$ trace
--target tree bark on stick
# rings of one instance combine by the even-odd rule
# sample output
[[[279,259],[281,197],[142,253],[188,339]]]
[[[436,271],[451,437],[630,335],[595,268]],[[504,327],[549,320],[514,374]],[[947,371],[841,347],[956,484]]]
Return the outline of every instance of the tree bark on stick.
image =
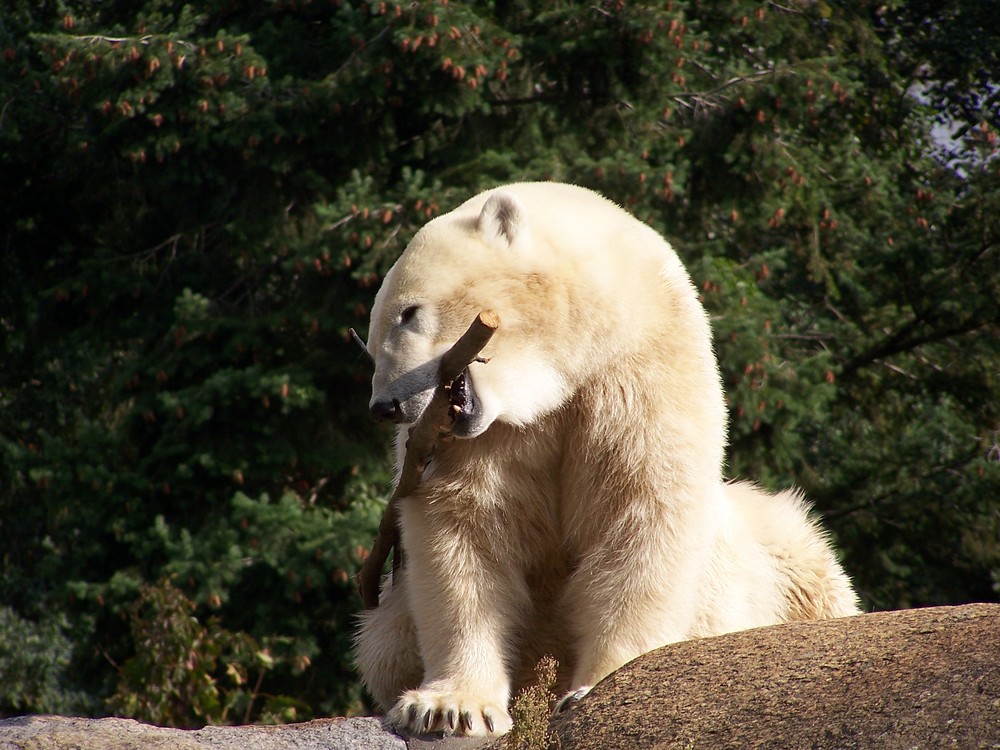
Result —
[[[450,391],[452,384],[479,355],[499,326],[500,320],[494,311],[482,311],[459,340],[442,356],[439,372],[439,381],[430,403],[421,416],[409,429],[404,460],[399,480],[387,504],[371,549],[358,576],[358,583],[365,610],[376,608],[379,602],[379,585],[383,567],[391,551],[395,550],[393,557],[393,574],[397,573],[402,564],[402,553],[397,522],[399,500],[414,492],[421,483],[424,470],[441,433],[447,431],[453,418],[451,410]]]

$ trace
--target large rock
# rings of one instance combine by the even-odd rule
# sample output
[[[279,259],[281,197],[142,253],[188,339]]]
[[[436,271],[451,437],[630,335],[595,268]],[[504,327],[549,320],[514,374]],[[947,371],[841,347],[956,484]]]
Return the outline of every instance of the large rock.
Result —
[[[907,750],[1000,748],[1000,606],[984,604],[873,614],[833,621],[789,624],[667,646],[635,660],[598,685],[589,696],[552,722],[553,747],[565,750]],[[92,720],[55,717],[24,717],[0,721],[0,750],[405,750],[466,750],[480,743],[468,740],[403,739],[387,731],[377,719],[329,719],[281,727],[210,727],[193,731],[154,727],[123,719]],[[486,745],[492,750],[505,749],[504,739]]]
[[[564,748],[575,750],[634,750],[638,748],[664,750],[863,750],[1000,748],[1000,605],[969,605],[871,614],[823,622],[795,623],[675,644],[644,655],[603,681],[576,707],[553,721],[553,731]]]

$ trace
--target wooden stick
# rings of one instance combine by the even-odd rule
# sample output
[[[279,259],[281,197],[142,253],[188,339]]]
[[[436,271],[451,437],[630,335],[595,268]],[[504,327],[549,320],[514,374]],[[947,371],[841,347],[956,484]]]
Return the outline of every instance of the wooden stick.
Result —
[[[367,347],[364,341],[362,340],[353,327],[349,328],[349,333],[352,339],[361,349],[369,360],[373,361],[372,355],[368,352]]]
[[[358,576],[358,584],[365,609],[377,608],[379,601],[379,586],[382,570],[391,550],[395,550],[393,557],[393,574],[397,574],[403,563],[397,522],[399,500],[414,492],[420,485],[424,470],[430,458],[441,432],[447,430],[452,418],[450,398],[450,387],[472,362],[479,361],[479,354],[500,325],[500,318],[493,311],[482,311],[462,336],[442,357],[439,372],[439,381],[430,403],[408,432],[404,461],[399,480],[387,504],[371,549]]]

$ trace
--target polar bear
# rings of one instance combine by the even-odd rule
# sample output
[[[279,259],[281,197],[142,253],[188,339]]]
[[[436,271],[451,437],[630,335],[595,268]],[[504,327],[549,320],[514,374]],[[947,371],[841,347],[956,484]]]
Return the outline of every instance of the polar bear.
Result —
[[[668,643],[794,620],[857,614],[856,593],[798,493],[768,494],[751,485],[723,480],[727,414],[709,323],[690,279],[673,249],[659,234],[607,199],[578,186],[524,182],[488,191],[424,225],[383,280],[372,309],[367,347],[375,362],[371,413],[398,425],[397,460],[401,464],[407,430],[431,400],[440,358],[482,310],[495,310],[502,323],[483,354],[453,389],[453,439],[439,443],[418,490],[400,504],[400,532],[406,561],[399,575],[383,584],[379,607],[363,614],[355,646],[362,679],[396,728],[411,733],[503,734],[512,726],[507,703],[541,656],[551,654],[560,662],[560,689],[573,699],[632,658]]]

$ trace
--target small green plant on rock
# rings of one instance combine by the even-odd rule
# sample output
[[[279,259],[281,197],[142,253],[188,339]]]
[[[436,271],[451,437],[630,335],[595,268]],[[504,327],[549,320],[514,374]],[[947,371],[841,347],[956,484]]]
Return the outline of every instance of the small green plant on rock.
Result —
[[[542,658],[535,667],[535,682],[518,692],[511,704],[511,713],[513,720],[513,726],[506,738],[506,746],[508,750],[547,750],[555,740],[549,729],[549,719],[557,697],[553,691],[558,663],[553,657],[547,655]]]

